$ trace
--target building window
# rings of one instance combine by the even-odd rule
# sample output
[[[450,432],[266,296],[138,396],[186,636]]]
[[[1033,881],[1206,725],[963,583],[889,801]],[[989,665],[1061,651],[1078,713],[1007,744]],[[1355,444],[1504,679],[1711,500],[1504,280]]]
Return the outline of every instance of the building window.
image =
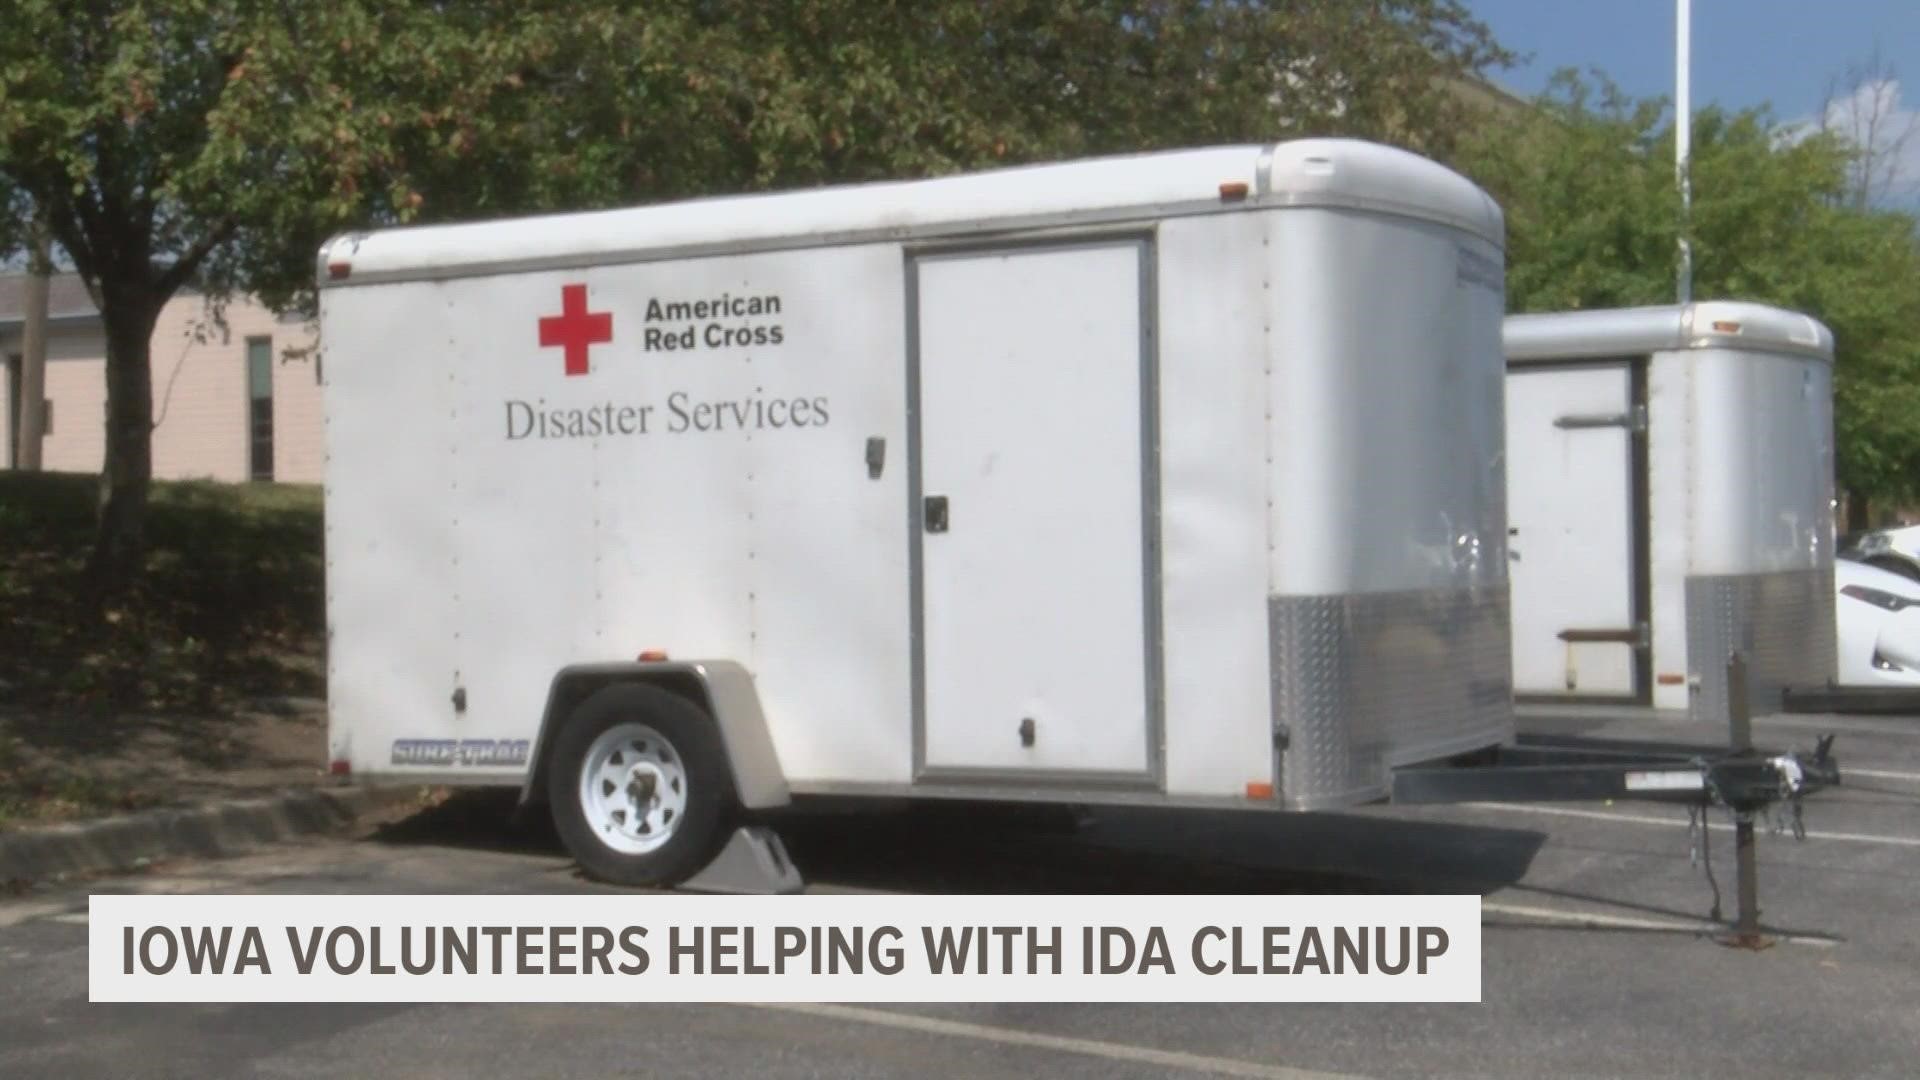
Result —
[[[273,457],[272,346],[270,338],[248,338],[246,342],[249,400],[250,478],[257,481],[271,481],[273,477]]]

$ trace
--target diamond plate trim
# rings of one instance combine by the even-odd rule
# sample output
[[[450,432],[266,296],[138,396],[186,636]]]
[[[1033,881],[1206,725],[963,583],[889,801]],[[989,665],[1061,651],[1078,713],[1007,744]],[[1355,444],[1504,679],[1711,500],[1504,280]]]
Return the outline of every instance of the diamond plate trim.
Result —
[[[1823,685],[1834,675],[1836,653],[1833,571],[1829,568],[1748,575],[1705,575],[1688,577],[1686,584],[1688,666],[1699,687],[1690,702],[1690,716],[1696,720],[1725,721],[1728,704],[1726,660],[1737,649],[1748,657],[1750,709],[1755,713],[1779,712],[1787,685]]]
[[[1500,588],[1418,590],[1363,594],[1269,597],[1273,721],[1285,742],[1279,769],[1284,804],[1296,809],[1334,808],[1387,796],[1392,767],[1476,750],[1513,737],[1508,590]]]

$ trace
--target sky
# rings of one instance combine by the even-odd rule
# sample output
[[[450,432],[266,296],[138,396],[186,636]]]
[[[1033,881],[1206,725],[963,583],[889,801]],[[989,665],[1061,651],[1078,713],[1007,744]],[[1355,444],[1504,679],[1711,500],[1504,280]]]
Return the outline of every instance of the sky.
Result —
[[[1768,104],[1783,123],[1816,120],[1834,82],[1877,52],[1895,78],[1869,91],[1895,112],[1897,124],[1917,123],[1901,157],[1909,196],[1920,184],[1920,5],[1920,0],[1692,0],[1692,93],[1696,109],[1712,103],[1735,109]],[[1632,96],[1673,98],[1675,0],[1465,0],[1503,45],[1524,56],[1519,66],[1494,73],[1495,81],[1525,96],[1539,92],[1556,70],[1568,67],[1600,69]]]

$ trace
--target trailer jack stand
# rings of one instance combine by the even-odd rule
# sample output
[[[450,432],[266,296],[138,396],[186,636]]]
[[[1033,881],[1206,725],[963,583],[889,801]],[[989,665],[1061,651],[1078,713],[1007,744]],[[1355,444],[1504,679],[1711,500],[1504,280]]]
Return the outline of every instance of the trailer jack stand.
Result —
[[[1728,947],[1757,951],[1771,947],[1775,941],[1761,932],[1759,924],[1757,865],[1754,822],[1751,813],[1740,813],[1736,821],[1736,893],[1737,913],[1731,932],[1715,937],[1718,943]]]
[[[1727,930],[1714,936],[1714,942],[1727,947],[1758,951],[1771,947],[1775,942],[1761,932],[1759,924],[1757,865],[1754,822],[1751,815],[1736,815],[1736,918]],[[1689,828],[1695,835],[1695,861],[1702,867],[1713,898],[1709,918],[1714,924],[1723,922],[1722,900],[1711,862],[1711,831],[1709,825],[1709,807],[1689,807]]]
[[[1774,941],[1760,930],[1759,915],[1755,818],[1778,805],[1784,813],[1774,818],[1777,832],[1783,817],[1790,814],[1792,834],[1801,841],[1805,838],[1800,797],[1813,787],[1839,783],[1839,773],[1830,756],[1834,735],[1820,737],[1812,758],[1804,762],[1793,754],[1783,755],[1769,760],[1778,777],[1772,791],[1760,786],[1729,792],[1711,781],[1708,785],[1708,797],[1731,808],[1735,821],[1736,917],[1729,931],[1714,939],[1722,945],[1756,951],[1771,947]],[[1727,667],[1730,746],[1735,755],[1753,756],[1752,728],[1745,656],[1737,651],[1729,656]],[[1706,867],[1709,882],[1714,891],[1713,921],[1721,921],[1719,897],[1708,860]],[[1703,849],[1709,832],[1706,821],[1710,805],[1699,808]]]

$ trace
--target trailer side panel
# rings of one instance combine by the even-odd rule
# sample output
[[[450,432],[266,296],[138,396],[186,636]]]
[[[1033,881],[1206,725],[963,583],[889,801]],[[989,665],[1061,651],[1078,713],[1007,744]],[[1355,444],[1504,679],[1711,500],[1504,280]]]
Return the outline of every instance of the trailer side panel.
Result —
[[[1500,250],[1480,237],[1385,216],[1327,211],[1276,218],[1273,261],[1275,326],[1272,444],[1275,461],[1270,578],[1275,716],[1284,750],[1283,794],[1289,805],[1308,809],[1386,796],[1392,766],[1483,748],[1510,736],[1512,727],[1503,444],[1504,363],[1499,340],[1503,289]]]
[[[1748,656],[1749,698],[1756,712],[1778,711],[1787,685],[1821,685],[1832,679],[1836,662],[1833,571],[1831,365],[1822,358],[1721,347],[1664,355],[1654,362],[1686,365],[1693,389],[1687,427],[1692,443],[1688,476],[1695,507],[1690,519],[1691,551],[1686,580],[1688,665],[1699,685],[1691,704],[1695,716],[1723,716],[1727,704],[1726,657],[1737,650]]]

